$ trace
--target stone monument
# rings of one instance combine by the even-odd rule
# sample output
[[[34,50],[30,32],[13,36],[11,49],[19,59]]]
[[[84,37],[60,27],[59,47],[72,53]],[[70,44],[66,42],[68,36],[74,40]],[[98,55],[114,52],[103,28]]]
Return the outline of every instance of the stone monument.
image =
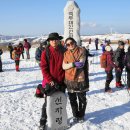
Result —
[[[68,1],[64,9],[64,40],[69,37],[71,37],[75,39],[78,45],[81,45],[80,34],[80,10],[77,4],[74,0],[68,0]]]
[[[52,96],[47,96],[47,121],[48,125],[47,126],[47,130],[66,130],[68,128],[67,119],[67,110],[66,112],[67,99],[64,93],[60,92],[57,92],[51,95]]]

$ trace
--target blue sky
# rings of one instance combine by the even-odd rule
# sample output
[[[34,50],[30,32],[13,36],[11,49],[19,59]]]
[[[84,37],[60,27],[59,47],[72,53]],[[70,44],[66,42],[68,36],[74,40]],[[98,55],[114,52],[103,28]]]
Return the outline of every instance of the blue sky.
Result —
[[[64,15],[63,10],[67,2],[67,0],[0,0],[0,34],[9,35],[36,35],[47,34],[51,32],[57,32],[61,34],[63,34],[64,26],[63,21],[64,23]],[[81,10],[80,16],[81,18],[81,34],[88,35],[95,34],[110,33],[110,29],[114,32],[123,33],[130,33],[130,0],[75,0],[79,6]]]

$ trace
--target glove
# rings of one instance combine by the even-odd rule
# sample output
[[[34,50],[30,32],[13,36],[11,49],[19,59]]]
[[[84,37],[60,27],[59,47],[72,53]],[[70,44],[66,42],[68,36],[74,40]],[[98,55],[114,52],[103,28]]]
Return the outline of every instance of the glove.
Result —
[[[40,87],[43,87],[39,84],[36,89],[35,96],[35,97],[40,98],[44,98],[44,94],[42,92]]]
[[[83,62],[74,62],[74,66],[77,68],[82,68],[84,64]]]
[[[121,72],[121,70],[118,66],[118,68],[116,68],[116,70]]]
[[[55,85],[54,81],[52,81],[48,84],[50,84],[50,86],[54,86]]]

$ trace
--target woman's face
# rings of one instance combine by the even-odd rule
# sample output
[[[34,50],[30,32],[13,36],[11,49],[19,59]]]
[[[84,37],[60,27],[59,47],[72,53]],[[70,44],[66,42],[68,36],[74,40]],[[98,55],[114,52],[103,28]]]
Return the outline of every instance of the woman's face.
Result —
[[[66,46],[68,50],[73,50],[76,46],[76,44],[71,40],[67,40],[66,45]]]
[[[60,41],[56,39],[52,39],[49,41],[51,46],[55,48],[56,48],[59,42]]]

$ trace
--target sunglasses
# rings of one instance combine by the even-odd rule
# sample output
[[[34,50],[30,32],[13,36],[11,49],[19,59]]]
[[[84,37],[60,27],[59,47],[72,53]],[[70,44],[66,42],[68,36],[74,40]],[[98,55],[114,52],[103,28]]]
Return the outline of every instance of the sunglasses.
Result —
[[[69,47],[75,44],[72,42],[68,43],[66,43],[66,46]]]

